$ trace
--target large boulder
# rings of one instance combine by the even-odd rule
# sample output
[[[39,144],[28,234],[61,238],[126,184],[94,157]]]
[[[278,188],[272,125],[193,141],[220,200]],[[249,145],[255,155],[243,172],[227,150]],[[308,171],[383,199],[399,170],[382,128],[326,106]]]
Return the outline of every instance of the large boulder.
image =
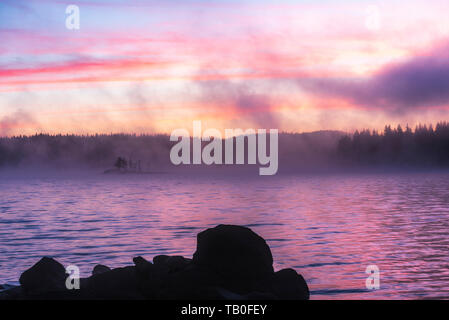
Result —
[[[240,226],[228,225],[220,225],[214,228],[208,229],[198,234],[197,239],[197,249],[193,256],[193,264],[208,268],[217,274],[223,279],[227,289],[237,293],[247,293],[253,291],[260,281],[273,275],[273,259],[270,249],[263,238],[258,235],[248,228]]]
[[[67,275],[64,266],[52,258],[44,257],[30,268],[23,272],[20,277],[19,281],[23,289],[27,294],[32,295],[65,290],[65,283]]]

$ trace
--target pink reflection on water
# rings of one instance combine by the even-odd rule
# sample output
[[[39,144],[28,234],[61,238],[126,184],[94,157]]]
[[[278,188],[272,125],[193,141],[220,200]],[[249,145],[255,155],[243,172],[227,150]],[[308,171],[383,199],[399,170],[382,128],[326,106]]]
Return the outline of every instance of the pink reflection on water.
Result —
[[[313,299],[449,298],[449,273],[447,251],[449,240],[447,236],[449,211],[448,174],[400,174],[394,175],[333,175],[257,177],[183,176],[166,175],[146,177],[106,177],[101,175],[89,178],[13,179],[0,181],[0,240],[0,283],[17,281],[20,273],[44,255],[53,256],[65,264],[80,265],[82,276],[88,276],[95,264],[100,263],[115,267],[132,264],[132,257],[141,255],[149,259],[158,254],[176,254],[191,256],[195,250],[197,232],[221,223],[247,225],[266,239],[272,250],[276,269],[292,267],[302,274],[310,285]],[[374,264],[379,267],[381,276],[380,290],[370,291],[365,289],[366,265]]]

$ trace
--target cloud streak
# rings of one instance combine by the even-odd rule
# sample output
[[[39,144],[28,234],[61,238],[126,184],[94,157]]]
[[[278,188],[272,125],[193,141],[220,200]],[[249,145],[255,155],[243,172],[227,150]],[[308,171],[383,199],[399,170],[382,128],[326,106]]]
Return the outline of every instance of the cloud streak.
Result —
[[[323,95],[334,98],[340,98],[356,105],[368,107],[376,107],[393,111],[413,109],[413,108],[443,106],[449,104],[449,44],[427,54],[418,56],[401,63],[390,65],[377,72],[372,77],[357,79],[337,79],[333,78],[313,79],[302,79],[297,81],[301,87],[316,94]]]

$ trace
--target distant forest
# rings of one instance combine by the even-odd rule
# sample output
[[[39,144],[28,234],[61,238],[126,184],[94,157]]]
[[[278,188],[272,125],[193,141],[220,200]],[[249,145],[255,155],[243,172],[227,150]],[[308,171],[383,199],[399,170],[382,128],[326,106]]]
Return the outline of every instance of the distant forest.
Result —
[[[385,164],[388,165],[409,165],[414,166],[418,165],[431,166],[449,166],[449,122],[441,122],[434,126],[419,125],[413,130],[408,126],[403,129],[400,125],[393,129],[389,126],[386,126],[383,133],[367,130],[357,131],[351,136],[347,135],[341,138],[338,142],[337,150],[338,158],[346,163],[373,165]]]
[[[77,168],[94,168],[106,170],[132,163],[137,165],[142,171],[163,170],[175,167],[170,162],[170,149],[177,142],[171,142],[168,135],[103,134],[82,136],[78,135],[59,135],[37,134],[32,136],[0,137],[0,168],[27,167],[43,167],[52,169]],[[335,147],[339,139],[343,136],[343,132],[333,131],[321,131],[309,133],[279,133],[279,161],[286,167],[308,167],[313,166],[322,167],[326,165],[335,152]]]
[[[113,167],[118,156],[126,156],[127,159],[144,160],[147,166],[160,164],[164,162],[169,151],[170,143],[167,136],[161,135],[100,134],[87,136],[75,135],[59,135],[38,134],[31,136],[23,136],[0,138],[0,167],[5,166],[13,167],[22,166],[35,166],[53,168],[65,168],[70,167],[83,168],[87,167],[100,168]]]
[[[279,169],[307,169],[350,168],[357,166],[378,166],[382,165],[403,166],[440,166],[449,167],[449,123],[442,122],[435,125],[418,125],[416,129],[386,126],[383,132],[364,130],[349,135],[339,131],[322,131],[307,133],[279,133]],[[175,142],[170,142],[168,135],[103,134],[85,136],[36,134],[32,136],[0,137],[0,168],[42,167],[59,169],[72,168],[94,168],[103,170],[114,168],[121,157],[123,163],[133,163],[144,171],[166,169],[174,166],[169,161],[170,150]]]

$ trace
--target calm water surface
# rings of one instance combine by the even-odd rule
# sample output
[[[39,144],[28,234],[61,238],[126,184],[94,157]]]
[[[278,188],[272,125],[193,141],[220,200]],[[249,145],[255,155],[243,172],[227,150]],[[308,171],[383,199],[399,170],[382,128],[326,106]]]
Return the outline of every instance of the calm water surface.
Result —
[[[17,283],[20,273],[45,255],[54,257],[66,265],[73,264],[80,266],[82,276],[88,276],[95,264],[100,263],[113,267],[132,265],[132,256],[141,255],[148,259],[159,254],[178,254],[191,257],[195,250],[196,234],[203,229],[222,223],[247,225],[266,239],[273,252],[276,269],[293,267],[305,277],[312,291],[312,299],[449,298],[449,173],[410,174],[307,175],[262,177],[221,177],[161,175],[131,176],[110,176],[96,175],[80,178],[4,178],[0,180],[0,283]],[[368,291],[365,286],[365,268],[372,263],[379,267],[381,277],[380,290]]]

